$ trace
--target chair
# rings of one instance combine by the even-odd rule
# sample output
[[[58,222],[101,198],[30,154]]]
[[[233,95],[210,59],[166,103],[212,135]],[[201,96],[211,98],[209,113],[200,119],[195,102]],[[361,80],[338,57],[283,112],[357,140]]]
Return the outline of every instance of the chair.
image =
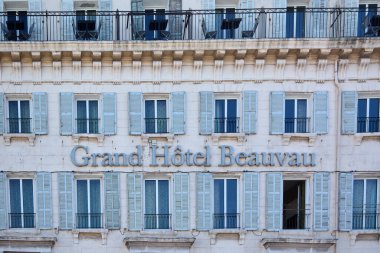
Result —
[[[207,31],[206,23],[203,17],[202,20],[202,30],[205,37],[205,39],[216,39],[217,33],[217,31]]]
[[[145,40],[145,31],[138,31],[134,33],[134,39],[137,40]]]
[[[28,33],[21,31],[19,36],[19,40],[24,40],[24,41],[29,39],[33,33],[35,24],[34,22],[29,28],[29,32]]]
[[[90,40],[97,40],[99,36],[100,32],[101,26],[102,25],[100,21],[99,22],[98,27],[97,29],[92,31],[88,31],[88,36]]]
[[[75,33],[75,38],[78,40],[84,40],[86,35],[86,31],[78,30],[76,24],[75,26],[75,22],[73,18],[72,24],[73,30],[74,35]]]
[[[11,41],[16,41],[17,39],[17,34],[15,30],[9,31],[7,27],[4,23],[1,22],[0,25],[1,25],[1,29],[3,33],[6,40]]]
[[[242,31],[242,38],[253,38],[253,37],[255,34],[260,22],[260,18],[261,14],[263,14],[266,12],[262,9],[259,14],[255,19],[255,23],[253,29],[251,30]]]
[[[367,27],[367,31],[365,35],[368,36],[373,36],[375,37],[380,36],[380,15],[373,15],[370,19],[369,16],[366,16],[365,19],[365,26]]]
[[[164,40],[169,40],[171,35],[172,34],[168,31],[162,30],[163,31],[159,31],[159,37]]]

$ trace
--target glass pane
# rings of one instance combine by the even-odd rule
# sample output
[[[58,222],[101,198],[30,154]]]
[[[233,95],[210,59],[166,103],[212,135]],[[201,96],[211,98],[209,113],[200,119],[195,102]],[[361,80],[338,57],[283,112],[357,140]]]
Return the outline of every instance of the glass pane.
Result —
[[[359,5],[358,16],[358,35],[359,37],[363,37],[365,34],[365,28],[366,10],[366,6],[365,4],[361,4]]]
[[[371,98],[369,101],[369,111],[368,128],[369,132],[379,132],[379,99],[377,98]]]
[[[155,133],[155,105],[154,100],[146,100],[145,103],[145,125],[146,133]]]
[[[294,132],[295,120],[295,100],[293,99],[286,99],[285,102],[285,132],[288,133],[292,133]]]
[[[361,133],[362,132],[366,132],[367,112],[367,99],[358,99],[358,103],[357,122],[357,132]]]
[[[88,199],[87,184],[87,180],[77,180],[77,227],[80,228],[88,228],[88,211],[89,213],[88,206]]]
[[[90,101],[89,102],[89,133],[98,133],[98,121],[99,123],[98,116],[98,101],[96,100],[92,100]]]
[[[233,8],[227,8],[226,11],[226,19],[230,20],[235,18],[235,9]],[[235,29],[226,29],[225,32],[226,33],[226,37],[224,38],[228,39],[235,38]]]
[[[292,38],[294,33],[294,7],[287,7],[286,14],[286,37],[288,38]]]
[[[9,101],[9,132],[12,133],[19,133],[19,124],[18,105],[18,101]]]
[[[77,132],[80,133],[87,133],[87,124],[86,101],[77,101]]]
[[[24,218],[23,216],[24,223],[24,227],[27,228],[33,228],[34,226],[34,215],[33,194],[33,183],[32,179],[24,179],[22,180],[23,198],[23,208]]]
[[[159,229],[168,229],[169,227],[169,221],[170,217],[169,212],[169,181],[167,180],[158,180],[158,215],[158,221]]]
[[[30,110],[29,101],[27,101],[23,100],[25,101],[20,101],[20,105],[21,123],[21,133],[28,133],[32,132],[30,130]]]
[[[227,228],[236,228],[238,227],[237,218],[237,180],[235,179],[227,179],[227,196],[226,211],[227,209],[226,220]]]
[[[21,214],[21,201],[20,184],[20,180],[16,179],[11,179],[9,180],[10,186],[10,227],[13,228],[20,228],[22,227]]]
[[[365,219],[365,228],[368,229],[376,229],[376,219],[377,199],[377,180],[375,179],[368,179],[370,180],[366,180],[366,188]]]
[[[157,100],[157,133],[166,133],[167,131],[167,117],[166,110],[167,112],[166,105],[166,100]]]
[[[215,179],[214,182],[214,228],[224,228],[224,201],[224,180],[222,179]]]
[[[227,132],[229,133],[233,133],[237,132],[237,128],[238,124],[237,119],[237,100],[235,99],[231,99],[227,100],[227,123],[226,121],[227,128]]]
[[[224,133],[225,131],[224,124],[225,126],[225,100],[215,100],[215,132],[218,133]]]
[[[354,184],[353,203],[353,229],[362,229],[363,227],[363,211],[364,191],[364,180],[354,180]]]
[[[298,99],[297,102],[297,132],[299,133],[303,133],[307,132],[307,100],[305,99]]]
[[[224,16],[224,9],[215,9],[215,29],[217,32],[217,38],[220,39],[224,37],[224,30],[221,30],[222,20],[223,22]],[[212,26],[208,27],[207,27],[210,31],[212,28]],[[212,17],[207,17],[210,18]]]
[[[100,188],[100,180],[90,180],[90,227],[93,228],[101,228],[101,209]]]
[[[146,9],[145,12],[145,38],[146,40],[150,40],[154,39],[154,31],[150,29],[149,30],[150,23],[153,19],[154,21],[154,10],[152,9]]]
[[[145,180],[145,228],[148,229],[156,229],[157,227],[156,206],[156,181],[154,180]]]
[[[300,6],[295,9],[297,9],[296,16],[296,37],[299,38],[305,37],[305,9],[307,9],[303,6]]]

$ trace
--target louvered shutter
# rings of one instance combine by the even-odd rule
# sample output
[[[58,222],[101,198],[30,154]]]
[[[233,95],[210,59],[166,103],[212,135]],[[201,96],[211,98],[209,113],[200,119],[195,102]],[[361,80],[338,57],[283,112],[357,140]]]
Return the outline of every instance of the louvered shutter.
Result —
[[[287,1],[285,0],[274,0],[274,8],[278,8],[273,15],[272,21],[273,23],[272,30],[273,28],[272,35],[275,38],[284,38],[286,33],[286,14],[285,10],[287,6]]]
[[[37,175],[37,206],[38,228],[52,228],[52,185],[51,181],[52,181],[51,173],[43,172],[38,172]]]
[[[60,16],[60,21],[63,38],[60,39],[64,41],[69,40],[74,40],[74,35],[73,24],[75,20],[75,16]],[[61,10],[65,12],[73,12],[74,10],[74,0],[61,0]]]
[[[0,12],[3,12],[4,11],[4,7],[3,9],[4,5],[4,1],[2,0],[0,0]]]
[[[241,23],[242,31],[253,31],[254,24],[255,22],[254,13],[252,12],[243,12],[245,13],[241,15],[242,20]],[[240,3],[240,9],[253,9],[254,7],[254,1],[252,0],[241,0]]]
[[[116,93],[103,93],[103,119],[102,117],[103,124],[103,128],[104,134],[109,135],[115,135],[116,133],[116,121],[117,123],[116,114]]]
[[[138,135],[142,134],[142,93],[136,92],[130,92],[129,95],[129,131],[131,135]]]
[[[271,134],[282,134],[284,131],[284,92],[271,92],[270,103],[270,120]]]
[[[7,211],[6,202],[7,204],[6,197],[6,178],[5,173],[1,172],[0,173],[0,229],[6,229],[7,227]]]
[[[328,31],[327,29],[330,25],[328,23],[329,12],[328,12],[323,9],[319,9],[321,8],[325,8],[327,7],[326,2],[326,0],[313,0],[312,3],[312,7],[315,8],[312,13],[311,18],[312,24],[308,27],[312,27],[312,38],[324,38],[328,37]]]
[[[340,173],[339,176],[339,230],[344,231],[348,231],[352,229],[352,221],[353,199],[353,177],[352,173]]]
[[[119,173],[115,172],[106,172],[105,175],[105,207],[106,223],[106,227],[109,229],[116,229],[120,228],[120,198],[119,191],[120,193],[119,182]]]
[[[213,93],[208,91],[202,91],[204,92],[200,92],[200,134],[211,134],[213,129],[212,125],[213,121],[213,114],[214,108]]]
[[[198,230],[210,230],[212,227],[212,210],[211,205],[212,201],[212,197],[211,195],[213,182],[212,179],[212,175],[209,173],[198,173],[197,176],[197,212],[196,225]]]
[[[69,93],[63,92],[65,93],[60,93],[60,129],[61,135],[71,135],[73,132],[73,93]]]
[[[257,112],[257,96],[255,91],[244,91],[243,94],[243,129],[244,133],[248,134],[252,134],[256,133]]]
[[[181,15],[169,15],[169,30],[171,33],[171,39],[177,40],[182,39],[182,19]],[[182,0],[169,0],[169,10],[172,11],[181,11],[182,9]]]
[[[42,13],[41,14],[42,8],[42,1],[40,0],[28,0],[28,11],[32,12],[36,12],[34,13],[28,13],[28,26],[27,30],[29,34],[29,32],[32,25],[34,26],[33,33],[32,31],[30,40],[42,40],[43,38],[44,25]]]
[[[136,33],[140,31],[144,31],[144,9],[143,0],[131,0],[131,8],[132,12],[140,12],[136,15],[135,13],[132,17],[132,29],[133,35],[134,37]]]
[[[185,92],[174,92],[171,94],[172,100],[172,132],[175,134],[185,134]]]
[[[329,230],[329,173],[316,173],[314,176],[314,230]]]
[[[112,11],[112,1],[110,0],[99,0],[100,10],[102,12],[99,21],[101,25],[100,33],[99,36],[101,40],[113,40],[113,20],[112,16],[110,12]]]
[[[282,177],[281,173],[268,173],[266,176],[266,229],[270,231],[278,231],[281,227],[281,218],[283,206],[282,205],[282,192],[283,186]]]
[[[354,91],[343,91],[342,94],[342,120],[341,125],[342,123],[342,134],[353,134],[356,132],[357,116],[357,93]]]
[[[328,93],[329,92],[325,91],[314,92],[314,120],[313,118],[314,124],[314,131],[319,134],[324,134],[328,132]]]
[[[359,6],[359,0],[344,0],[343,4],[344,4],[343,8],[352,8],[350,9],[343,9],[344,12],[342,14],[344,18],[343,25],[344,33],[341,35],[347,37],[347,36],[356,37],[358,32],[358,15],[357,9]],[[365,29],[364,24],[359,24],[359,25],[363,26],[363,30]]]
[[[175,173],[174,176],[174,223],[173,225],[175,230],[189,230],[189,173]]]
[[[128,174],[127,178],[128,200],[128,218],[129,230],[141,230],[143,226],[142,218],[143,214],[142,205],[143,207],[142,198],[142,192],[143,178],[142,174],[138,173],[130,173],[132,174]]]
[[[204,19],[206,25],[207,31],[215,31],[215,13],[214,15],[215,7],[215,0],[201,0],[201,9],[204,10],[209,10],[211,11],[210,14],[204,14],[202,18]]]
[[[34,108],[33,112],[34,114],[33,119],[34,117],[34,133],[37,134],[47,134],[48,132],[48,117],[47,106],[48,108],[47,99],[47,93],[43,92],[37,92],[39,93],[34,93],[32,94],[33,98],[33,102]]]
[[[59,192],[59,215],[60,219],[59,226],[62,229],[72,229],[73,227],[73,174],[70,172],[62,172],[58,174]]]
[[[5,120],[4,115],[4,93],[0,93],[0,134],[3,134],[5,131],[4,118]]]
[[[253,230],[258,229],[259,215],[259,174],[255,172],[245,172],[243,177],[244,183],[244,228]]]

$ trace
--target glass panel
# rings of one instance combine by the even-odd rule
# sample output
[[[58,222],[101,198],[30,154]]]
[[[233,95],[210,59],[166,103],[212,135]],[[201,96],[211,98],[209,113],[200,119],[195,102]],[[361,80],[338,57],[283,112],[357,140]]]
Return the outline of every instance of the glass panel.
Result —
[[[149,29],[151,20],[154,20],[154,10],[152,9],[146,9],[145,12],[145,36],[146,40],[153,40],[154,38],[154,30]]]
[[[227,129],[227,133],[236,133],[237,131],[238,122],[237,121],[237,100],[235,99],[228,99],[227,102],[227,123],[226,121]]]
[[[101,209],[100,188],[100,180],[90,180],[90,227],[93,228],[101,228]]]
[[[87,133],[87,115],[86,110],[87,112],[86,106],[87,108],[86,101],[77,101],[77,133]]]
[[[223,228],[225,227],[224,218],[224,179],[215,179],[214,182],[214,228]]]
[[[224,36],[223,31],[225,30],[221,30],[221,26],[224,18],[224,9],[216,9],[215,12],[215,30],[217,31],[216,38],[218,39],[222,39]],[[211,31],[210,28],[212,27],[207,27],[209,31]],[[211,13],[210,15],[212,15]]]
[[[225,126],[225,100],[215,100],[215,132],[218,133],[224,133],[225,131],[224,124]]]
[[[368,229],[376,229],[376,219],[377,199],[377,180],[375,179],[369,179],[367,180],[366,181],[366,193],[365,214],[365,228]]]
[[[161,229],[168,229],[169,227],[169,221],[170,217],[169,212],[169,181],[167,180],[158,180],[158,215],[158,228]]]
[[[301,38],[305,37],[305,13],[306,7],[302,6],[298,6],[300,7],[297,7],[296,18],[296,36],[297,38]]]
[[[148,133],[155,133],[155,105],[154,100],[146,100],[145,103],[145,132]]]
[[[89,223],[88,214],[89,210],[88,209],[88,199],[87,184],[87,180],[77,180],[77,228],[88,228]]]
[[[362,229],[363,227],[363,215],[364,187],[364,180],[354,180],[353,204],[353,229]]]
[[[369,112],[368,127],[368,131],[371,132],[379,132],[379,98],[371,98],[369,101]]]
[[[285,102],[285,132],[288,133],[293,133],[295,128],[295,100],[293,99],[286,99]]]
[[[366,6],[365,4],[361,4],[359,5],[358,16],[358,25],[357,32],[359,37],[363,37],[365,34],[365,28],[366,10]]]
[[[99,120],[98,119],[98,101],[96,100],[90,100],[89,103],[89,133],[98,133],[98,124]]]
[[[156,12],[156,19],[159,20],[165,20],[165,9],[157,9]],[[156,38],[161,39],[165,38],[164,37],[159,31],[155,32],[157,33]]]
[[[307,132],[307,100],[305,99],[298,99],[297,102],[297,132],[299,133],[303,133]]]
[[[16,179],[11,179],[9,180],[10,186],[10,227],[13,228],[21,228],[22,226],[21,215],[21,201],[20,184],[20,180]]]
[[[236,228],[238,227],[237,212],[237,180],[235,179],[227,179],[227,195],[226,212],[227,210],[226,217],[226,222],[227,228]]]
[[[233,8],[227,8],[226,11],[226,19],[231,20],[235,18],[235,9]],[[229,29],[225,30],[226,35],[226,39],[230,39],[235,38],[235,29],[233,29],[227,30]]]
[[[19,124],[18,105],[18,101],[9,101],[9,132],[12,133],[19,133]]]
[[[286,16],[286,37],[288,38],[292,38],[294,33],[294,7],[287,7]]]
[[[32,179],[24,179],[22,180],[23,198],[23,208],[24,218],[23,216],[24,223],[24,227],[27,228],[33,228],[34,226],[34,215],[33,194],[33,183]]]
[[[156,181],[154,180],[145,180],[145,228],[148,229],[155,229],[157,228],[156,209]]]
[[[30,110],[29,101],[25,100],[21,101],[20,102],[20,106],[21,124],[21,133],[28,133],[32,132],[29,130],[31,129],[30,124]]]
[[[96,10],[87,10],[87,12],[88,18],[86,19],[91,20],[96,20]]]
[[[157,133],[166,133],[167,131],[167,117],[166,110],[167,112],[166,105],[166,100],[157,100]]]
[[[27,34],[28,32],[28,24],[27,11],[19,11],[18,13],[19,17],[19,21],[23,23],[23,29],[19,31],[22,32],[23,32]]]
[[[367,99],[358,99],[358,103],[357,120],[357,132],[359,133],[366,132],[367,111]]]

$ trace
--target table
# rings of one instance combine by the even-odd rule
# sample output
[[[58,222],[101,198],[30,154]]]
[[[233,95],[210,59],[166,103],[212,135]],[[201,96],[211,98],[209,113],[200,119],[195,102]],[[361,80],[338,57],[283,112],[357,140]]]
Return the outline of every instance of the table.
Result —
[[[11,21],[6,21],[7,26],[8,30],[14,30],[12,31],[20,30],[24,30],[24,22],[22,21],[13,20]]]
[[[90,33],[91,32],[95,31],[96,20],[78,20],[77,23],[77,27],[76,38],[79,39],[91,39],[92,37]]]
[[[151,20],[149,24],[149,30],[154,31],[159,31],[166,30],[168,21],[168,19],[160,19],[158,20]]]
[[[231,19],[223,19],[221,27],[221,29],[226,30],[233,30],[239,28],[241,20],[243,20],[240,18],[235,18]]]

